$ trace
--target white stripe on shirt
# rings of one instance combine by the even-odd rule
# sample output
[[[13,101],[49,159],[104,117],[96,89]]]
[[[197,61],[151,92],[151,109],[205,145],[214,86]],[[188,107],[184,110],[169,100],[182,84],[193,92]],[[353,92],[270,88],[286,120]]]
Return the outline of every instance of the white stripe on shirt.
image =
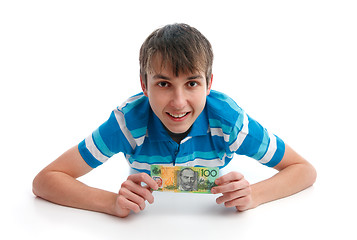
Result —
[[[99,161],[103,163],[107,160],[108,160],[108,157],[104,155],[99,151],[94,143],[92,136],[92,134],[85,139],[85,143],[87,148],[92,155]]]
[[[248,134],[249,132],[248,124],[249,124],[248,116],[244,113],[243,125],[241,131],[239,132],[237,137],[234,143],[232,143],[229,147],[230,151],[233,152],[237,151],[241,145]]]
[[[198,158],[193,159],[195,160],[184,162],[186,163],[176,163],[177,166],[200,166],[211,167],[215,167],[224,166],[226,162],[218,158],[214,159],[209,159],[209,160]]]
[[[273,157],[277,149],[277,140],[274,134],[269,133],[269,136],[270,140],[268,149],[266,153],[263,158],[258,161],[263,164],[264,164],[269,162]]]
[[[129,143],[131,145],[132,149],[134,149],[136,145],[136,143],[131,134],[129,130],[127,129],[124,117],[124,115],[121,111],[117,110],[115,110],[114,113],[117,121],[122,132]]]
[[[230,135],[224,134],[223,130],[221,129],[223,128],[212,128],[210,129],[211,131],[211,135],[214,136],[218,136],[223,137],[225,142],[229,142]]]

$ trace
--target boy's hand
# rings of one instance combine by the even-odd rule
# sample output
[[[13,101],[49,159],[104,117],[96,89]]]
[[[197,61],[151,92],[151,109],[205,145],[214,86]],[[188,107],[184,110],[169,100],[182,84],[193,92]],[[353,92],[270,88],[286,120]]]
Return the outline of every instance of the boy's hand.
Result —
[[[235,207],[239,211],[243,211],[252,208],[252,203],[251,190],[249,182],[245,179],[243,175],[237,172],[231,172],[227,174],[220,177],[215,180],[216,186],[211,189],[211,192],[215,194],[221,193],[224,194],[216,199],[217,204],[224,203],[225,207]]]
[[[154,198],[152,194],[152,189],[157,190],[158,186],[156,182],[146,173],[139,173],[137,174],[133,174],[129,176],[125,182],[123,182],[115,203],[115,215],[120,217],[124,217],[128,216],[131,210],[137,213],[145,209],[145,201],[148,201],[151,205],[154,201]],[[141,183],[145,183],[147,185],[142,187]]]

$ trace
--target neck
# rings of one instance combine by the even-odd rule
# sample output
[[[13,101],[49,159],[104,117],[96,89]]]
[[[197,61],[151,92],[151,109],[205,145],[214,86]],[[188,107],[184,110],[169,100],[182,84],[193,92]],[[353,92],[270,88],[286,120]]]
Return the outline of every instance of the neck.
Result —
[[[185,132],[183,133],[174,133],[169,130],[164,126],[165,129],[169,135],[173,140],[179,144],[180,144],[181,141],[188,135],[191,130],[192,126]]]

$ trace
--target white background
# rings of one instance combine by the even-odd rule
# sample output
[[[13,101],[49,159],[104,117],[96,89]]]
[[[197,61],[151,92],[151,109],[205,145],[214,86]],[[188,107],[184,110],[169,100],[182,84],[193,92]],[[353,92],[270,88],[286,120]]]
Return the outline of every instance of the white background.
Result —
[[[27,237],[42,239],[100,239],[117,239],[121,237],[157,239],[213,239],[231,237],[238,239],[309,239],[326,237],[342,239],[356,239],[355,220],[356,212],[356,155],[357,117],[356,113],[357,47],[357,5],[355,1],[304,0],[296,1],[213,1],[207,0],[153,1],[79,1],[75,0],[49,1],[13,1],[0,1],[0,36],[1,172],[0,176],[1,192],[0,204],[1,234],[8,239]],[[280,137],[314,165],[318,172],[318,179],[313,187],[293,196],[267,204],[241,214],[216,204],[214,195],[154,193],[155,202],[139,214],[122,219],[102,214],[58,206],[34,197],[31,191],[32,180],[39,171],[70,147],[77,144],[108,118],[111,110],[130,96],[140,91],[138,53],[143,40],[156,28],[175,22],[187,23],[199,29],[212,43],[215,55],[213,88],[228,94],[251,116]],[[119,155],[80,179],[89,185],[117,192],[130,171],[123,156]],[[276,173],[247,158],[236,156],[224,171],[241,171],[252,184]]]

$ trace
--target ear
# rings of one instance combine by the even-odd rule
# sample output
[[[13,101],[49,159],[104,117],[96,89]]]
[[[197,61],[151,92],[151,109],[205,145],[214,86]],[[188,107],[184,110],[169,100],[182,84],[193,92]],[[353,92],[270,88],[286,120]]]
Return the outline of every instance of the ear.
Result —
[[[208,81],[207,92],[207,97],[209,95],[211,90],[213,78],[213,74],[211,74],[211,78],[209,82]]]
[[[145,96],[148,97],[147,90],[147,88],[145,84],[142,79],[142,77],[140,74],[140,79],[141,87]]]

